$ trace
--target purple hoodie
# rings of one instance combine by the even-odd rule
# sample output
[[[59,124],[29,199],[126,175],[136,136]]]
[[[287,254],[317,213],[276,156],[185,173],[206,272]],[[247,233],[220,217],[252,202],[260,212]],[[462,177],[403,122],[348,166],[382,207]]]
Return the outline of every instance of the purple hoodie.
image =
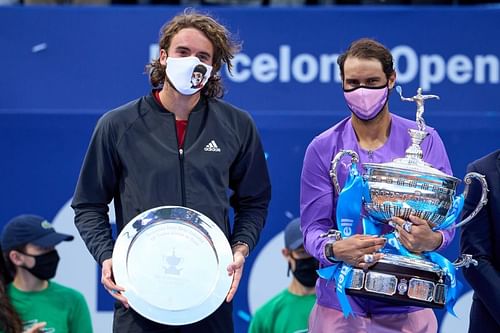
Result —
[[[300,207],[301,211],[301,227],[304,237],[304,245],[307,251],[319,260],[322,267],[332,265],[324,256],[324,246],[328,240],[319,236],[332,228],[338,229],[335,220],[335,204],[337,197],[329,173],[331,166],[331,161],[340,150],[347,149],[357,152],[360,159],[358,167],[362,173],[362,163],[386,163],[405,156],[405,151],[411,144],[411,139],[408,133],[408,128],[417,129],[416,122],[391,114],[390,134],[383,146],[373,151],[367,151],[359,146],[350,116],[313,139],[308,147],[305,155],[301,179]],[[444,145],[434,128],[425,127],[429,134],[421,144],[425,161],[448,175],[452,174],[451,168]],[[404,313],[415,311],[422,308],[406,306],[395,306],[385,302],[361,297],[348,297],[355,315]],[[319,278],[316,285],[317,299],[318,304],[327,307],[341,310],[335,291],[335,284]],[[337,170],[340,186],[343,187],[349,170],[350,162],[347,156],[338,166]],[[455,231],[443,231],[443,243],[439,249],[445,248],[452,241]],[[356,233],[362,233],[362,226],[359,222]],[[391,228],[387,226],[384,232],[388,232]]]

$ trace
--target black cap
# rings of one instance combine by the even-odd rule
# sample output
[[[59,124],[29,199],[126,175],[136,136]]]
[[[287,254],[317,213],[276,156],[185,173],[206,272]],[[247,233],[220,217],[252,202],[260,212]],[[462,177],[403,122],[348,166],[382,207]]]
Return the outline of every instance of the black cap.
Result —
[[[28,215],[26,214],[15,217],[6,224],[2,233],[1,241],[2,251],[8,251],[30,243],[45,248],[53,247],[63,241],[70,241],[75,238],[71,235],[57,233],[54,229],[51,223],[42,217],[35,215]]]

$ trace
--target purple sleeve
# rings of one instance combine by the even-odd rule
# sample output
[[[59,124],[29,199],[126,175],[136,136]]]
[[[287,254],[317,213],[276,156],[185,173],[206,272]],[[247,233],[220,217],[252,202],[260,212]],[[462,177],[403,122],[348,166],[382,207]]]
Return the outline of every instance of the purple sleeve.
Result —
[[[333,186],[329,177],[329,163],[325,163],[318,152],[315,145],[318,141],[313,141],[309,146],[305,155],[301,179],[300,203],[301,217],[301,228],[304,239],[304,246],[307,252],[319,260],[322,265],[332,265],[324,256],[324,247],[328,240],[324,238],[319,238],[321,234],[334,227],[334,222],[332,221],[333,211]]]
[[[439,231],[442,235],[443,240],[441,244],[435,251],[440,251],[448,247],[449,245],[452,241],[454,237],[455,233],[455,229],[450,229],[452,230],[446,229],[448,230],[441,230]]]
[[[431,130],[429,137],[424,142],[423,146],[424,156],[424,160],[429,163],[435,168],[443,172],[448,175],[453,175],[451,167],[444,145],[439,135],[435,130]],[[438,231],[442,234],[443,240],[437,251],[442,250],[449,246],[453,239],[455,234],[455,229],[449,229],[440,231]]]

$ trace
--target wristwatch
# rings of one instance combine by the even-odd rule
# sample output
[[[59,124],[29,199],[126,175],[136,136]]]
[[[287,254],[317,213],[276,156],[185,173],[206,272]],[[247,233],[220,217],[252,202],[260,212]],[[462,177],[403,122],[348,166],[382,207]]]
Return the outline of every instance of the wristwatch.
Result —
[[[333,249],[333,244],[338,241],[342,239],[340,231],[334,229],[330,229],[327,234],[322,234],[321,237],[325,237],[329,239],[329,240],[325,245],[324,250],[324,254],[326,259],[333,263],[340,262],[335,257]]]
[[[249,245],[247,243],[240,241],[238,241],[236,242],[235,243],[231,245],[231,249],[232,249],[237,246],[242,245],[246,247],[247,249],[247,254],[243,256],[246,258],[249,256],[250,252]]]

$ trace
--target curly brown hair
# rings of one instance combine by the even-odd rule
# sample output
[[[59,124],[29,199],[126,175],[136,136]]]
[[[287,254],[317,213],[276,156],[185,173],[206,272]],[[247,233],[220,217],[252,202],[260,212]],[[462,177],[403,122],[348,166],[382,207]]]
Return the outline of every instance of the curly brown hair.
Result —
[[[222,97],[224,93],[221,77],[217,74],[225,62],[230,74],[233,67],[231,61],[236,53],[241,50],[241,43],[235,40],[227,29],[213,18],[207,14],[201,14],[190,8],[185,10],[183,13],[176,16],[162,27],[160,31],[159,48],[167,51],[174,36],[181,30],[187,28],[194,28],[202,32],[210,40],[214,47],[213,64],[213,73],[217,73],[211,76],[201,93],[208,97]],[[150,77],[150,81],[153,87],[158,87],[164,84],[166,74],[165,72],[166,66],[162,65],[159,58],[150,62],[146,67]]]
[[[349,47],[343,54],[338,57],[337,62],[339,66],[342,79],[344,78],[344,64],[347,57],[353,57],[365,59],[369,59],[372,58],[378,60],[382,64],[382,68],[387,78],[389,79],[391,75],[395,72],[394,67],[392,53],[391,55],[390,50],[380,43],[372,39],[368,38],[363,38],[353,42]]]

